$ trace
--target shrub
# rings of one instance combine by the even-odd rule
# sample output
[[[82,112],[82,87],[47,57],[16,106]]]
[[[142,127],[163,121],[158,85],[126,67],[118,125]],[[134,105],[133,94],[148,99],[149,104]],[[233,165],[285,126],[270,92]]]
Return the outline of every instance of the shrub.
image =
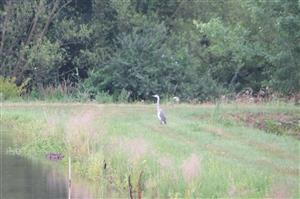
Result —
[[[15,78],[5,78],[1,76],[0,77],[0,99],[3,100],[14,99],[20,97],[22,91],[22,87],[18,87],[15,83]]]
[[[181,57],[186,58],[186,54],[174,52],[174,50],[169,48],[165,40],[168,36],[167,29],[163,23],[149,22],[149,24],[142,25],[134,28],[130,33],[121,34],[116,41],[116,50],[113,54],[110,60],[101,65],[101,67],[96,67],[89,71],[89,76],[85,81],[85,85],[96,93],[103,91],[108,91],[110,94],[115,96],[115,100],[121,102],[132,100],[149,99],[153,93],[166,94],[173,93],[177,86],[176,85],[182,82],[182,72],[181,72],[188,62],[186,60],[182,60]]]
[[[122,90],[119,95],[118,94],[117,101],[120,103],[127,103],[129,99],[131,93],[127,91],[124,89],[122,89]]]
[[[106,92],[99,92],[96,96],[96,101],[100,103],[112,103],[113,101],[113,97]]]

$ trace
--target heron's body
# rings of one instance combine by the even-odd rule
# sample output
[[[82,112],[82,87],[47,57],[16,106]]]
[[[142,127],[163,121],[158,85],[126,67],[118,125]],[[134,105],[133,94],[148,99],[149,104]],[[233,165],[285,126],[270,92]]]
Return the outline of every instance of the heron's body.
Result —
[[[158,95],[156,95],[152,96],[157,98],[157,116],[160,121],[161,124],[166,124],[167,122],[166,123],[166,118],[164,113],[162,109],[160,107],[159,103],[160,99]]]
[[[161,109],[158,114],[156,115],[158,115],[158,119],[160,120],[162,124],[166,124],[167,122],[166,123],[166,118],[163,111]]]

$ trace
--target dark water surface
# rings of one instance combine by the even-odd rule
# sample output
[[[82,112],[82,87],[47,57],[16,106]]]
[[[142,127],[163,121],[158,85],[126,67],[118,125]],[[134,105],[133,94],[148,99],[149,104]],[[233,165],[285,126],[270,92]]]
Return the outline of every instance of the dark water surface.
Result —
[[[54,169],[48,166],[45,166],[40,163],[28,160],[22,157],[2,154],[1,158],[2,160],[2,170],[1,174],[2,190],[2,199],[16,199],[21,198],[19,199],[48,198],[67,198],[68,196],[67,182],[65,177]]]
[[[68,198],[68,179],[66,175],[64,175],[62,171],[58,169],[58,165],[57,162],[47,162],[50,164],[45,164],[45,162],[36,161],[28,159],[15,155],[10,155],[6,153],[6,150],[8,145],[8,139],[3,137],[3,132],[2,130],[0,139],[1,143],[0,162],[1,169],[0,176],[0,193],[0,198],[3,199],[50,199],[55,199]],[[72,198],[96,198],[91,196],[90,192],[84,188],[89,186],[85,184],[81,185],[73,183],[72,188]]]

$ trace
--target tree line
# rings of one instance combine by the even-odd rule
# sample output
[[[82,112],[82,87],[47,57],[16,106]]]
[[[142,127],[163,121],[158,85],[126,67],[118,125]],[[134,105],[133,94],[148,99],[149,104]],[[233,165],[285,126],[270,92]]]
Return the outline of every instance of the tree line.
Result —
[[[164,0],[5,0],[1,0],[0,5],[0,76],[16,79],[16,84],[27,83],[27,92],[38,91],[46,87],[63,85],[79,90],[85,90],[91,99],[101,92],[114,96],[126,95],[131,100],[148,99],[150,95],[158,93],[164,96],[178,96],[184,99],[208,100],[217,98],[221,95],[236,93],[249,87],[256,93],[262,88],[269,87],[272,91],[287,96],[300,92],[300,0]]]

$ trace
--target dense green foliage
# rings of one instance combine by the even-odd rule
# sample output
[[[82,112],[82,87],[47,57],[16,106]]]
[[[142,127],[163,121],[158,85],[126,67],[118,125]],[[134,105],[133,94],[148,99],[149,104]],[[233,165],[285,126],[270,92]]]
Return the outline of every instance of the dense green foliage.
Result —
[[[1,102],[3,100],[16,98],[20,97],[21,93],[21,88],[17,87],[13,80],[11,79],[6,79],[0,76],[0,98]]]
[[[165,96],[177,95],[182,98],[203,100],[216,98],[222,94],[238,92],[249,86],[256,92],[263,87],[269,87],[275,92],[290,95],[298,93],[300,89],[300,0],[272,0],[221,0],[217,1],[177,0],[55,0],[24,0],[20,1],[6,0],[0,2],[0,75],[7,77],[16,77],[18,85],[29,79],[28,90],[38,91],[49,86],[57,87],[62,84],[76,88],[80,91],[88,94],[88,98],[107,93],[117,100],[121,94],[128,100],[148,99],[151,94],[156,93]]]

